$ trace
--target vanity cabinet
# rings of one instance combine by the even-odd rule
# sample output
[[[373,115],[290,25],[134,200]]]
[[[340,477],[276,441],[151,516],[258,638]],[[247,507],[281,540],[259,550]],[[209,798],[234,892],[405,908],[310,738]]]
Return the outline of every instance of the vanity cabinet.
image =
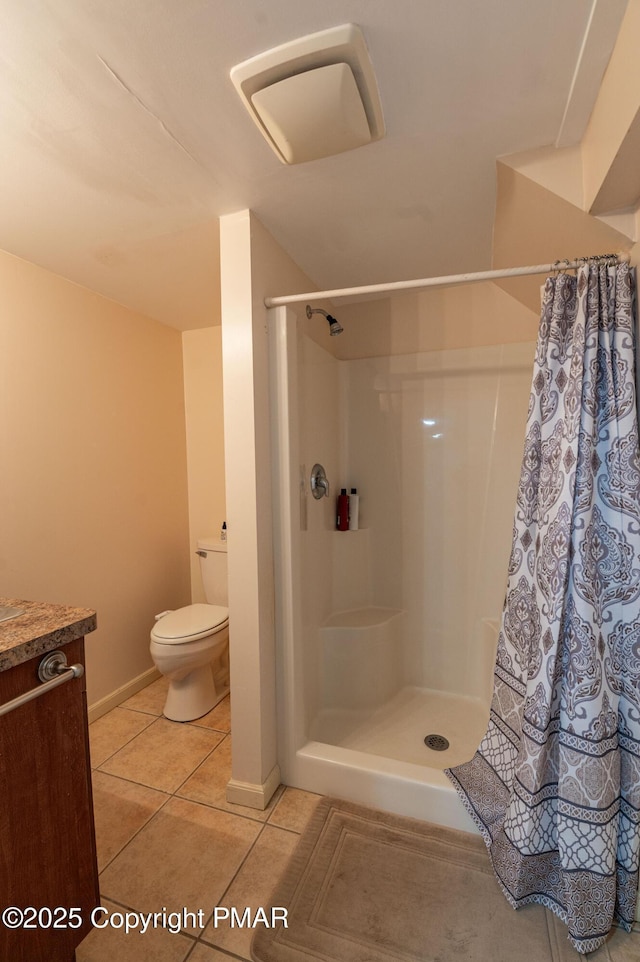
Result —
[[[34,928],[9,928],[0,921],[0,959],[12,962],[74,962],[76,947],[91,930],[90,913],[99,903],[98,877],[93,817],[85,677],[83,673],[40,695],[0,717],[0,911],[11,905],[24,911],[31,906],[40,915],[26,914]],[[38,670],[43,653],[0,672],[0,705],[40,685]],[[68,665],[84,662],[84,637],[56,646],[65,654]]]

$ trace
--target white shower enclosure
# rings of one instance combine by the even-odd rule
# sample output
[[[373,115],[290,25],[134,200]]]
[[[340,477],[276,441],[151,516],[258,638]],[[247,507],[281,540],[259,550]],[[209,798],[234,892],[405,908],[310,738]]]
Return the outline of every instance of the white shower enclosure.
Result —
[[[269,311],[274,442],[274,514],[279,755],[284,782],[310,791],[335,795],[448,826],[476,831],[442,770],[471,758],[485,730],[491,697],[493,667],[512,533],[512,517],[519,474],[534,347],[531,342],[338,360],[299,330],[296,310],[280,306]],[[360,499],[359,529],[336,531],[336,496],[342,488],[357,488]],[[329,498],[313,499],[310,484],[311,468],[322,463],[331,486]]]

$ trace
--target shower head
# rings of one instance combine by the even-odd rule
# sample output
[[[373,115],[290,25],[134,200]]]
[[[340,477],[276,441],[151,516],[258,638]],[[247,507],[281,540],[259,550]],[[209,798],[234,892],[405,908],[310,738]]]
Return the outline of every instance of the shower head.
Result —
[[[311,319],[312,315],[318,313],[323,315],[329,323],[330,327],[330,334],[333,336],[337,335],[343,332],[343,328],[337,319],[322,309],[318,308],[312,309],[310,305],[306,305],[306,312],[307,318]]]

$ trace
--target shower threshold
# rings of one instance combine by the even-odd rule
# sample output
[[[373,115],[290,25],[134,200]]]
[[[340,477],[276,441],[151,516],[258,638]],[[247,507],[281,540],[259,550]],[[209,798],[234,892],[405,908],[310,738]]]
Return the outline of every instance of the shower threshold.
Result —
[[[489,705],[482,699],[424,688],[409,686],[404,688],[384,704],[372,710],[325,709],[318,713],[310,728],[310,738],[314,741],[440,770],[457,765],[471,758],[485,733],[489,716]],[[438,733],[450,743],[446,750],[435,750],[425,745],[425,736]]]

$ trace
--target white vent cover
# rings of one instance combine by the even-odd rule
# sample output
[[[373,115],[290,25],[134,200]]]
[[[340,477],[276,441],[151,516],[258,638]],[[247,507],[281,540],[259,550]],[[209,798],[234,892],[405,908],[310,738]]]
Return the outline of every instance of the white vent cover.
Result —
[[[344,24],[288,43],[250,59],[232,69],[231,78],[250,114],[272,148],[283,162],[293,164],[313,160],[364,145],[384,136],[384,122],[374,72],[361,31],[355,24]]]

